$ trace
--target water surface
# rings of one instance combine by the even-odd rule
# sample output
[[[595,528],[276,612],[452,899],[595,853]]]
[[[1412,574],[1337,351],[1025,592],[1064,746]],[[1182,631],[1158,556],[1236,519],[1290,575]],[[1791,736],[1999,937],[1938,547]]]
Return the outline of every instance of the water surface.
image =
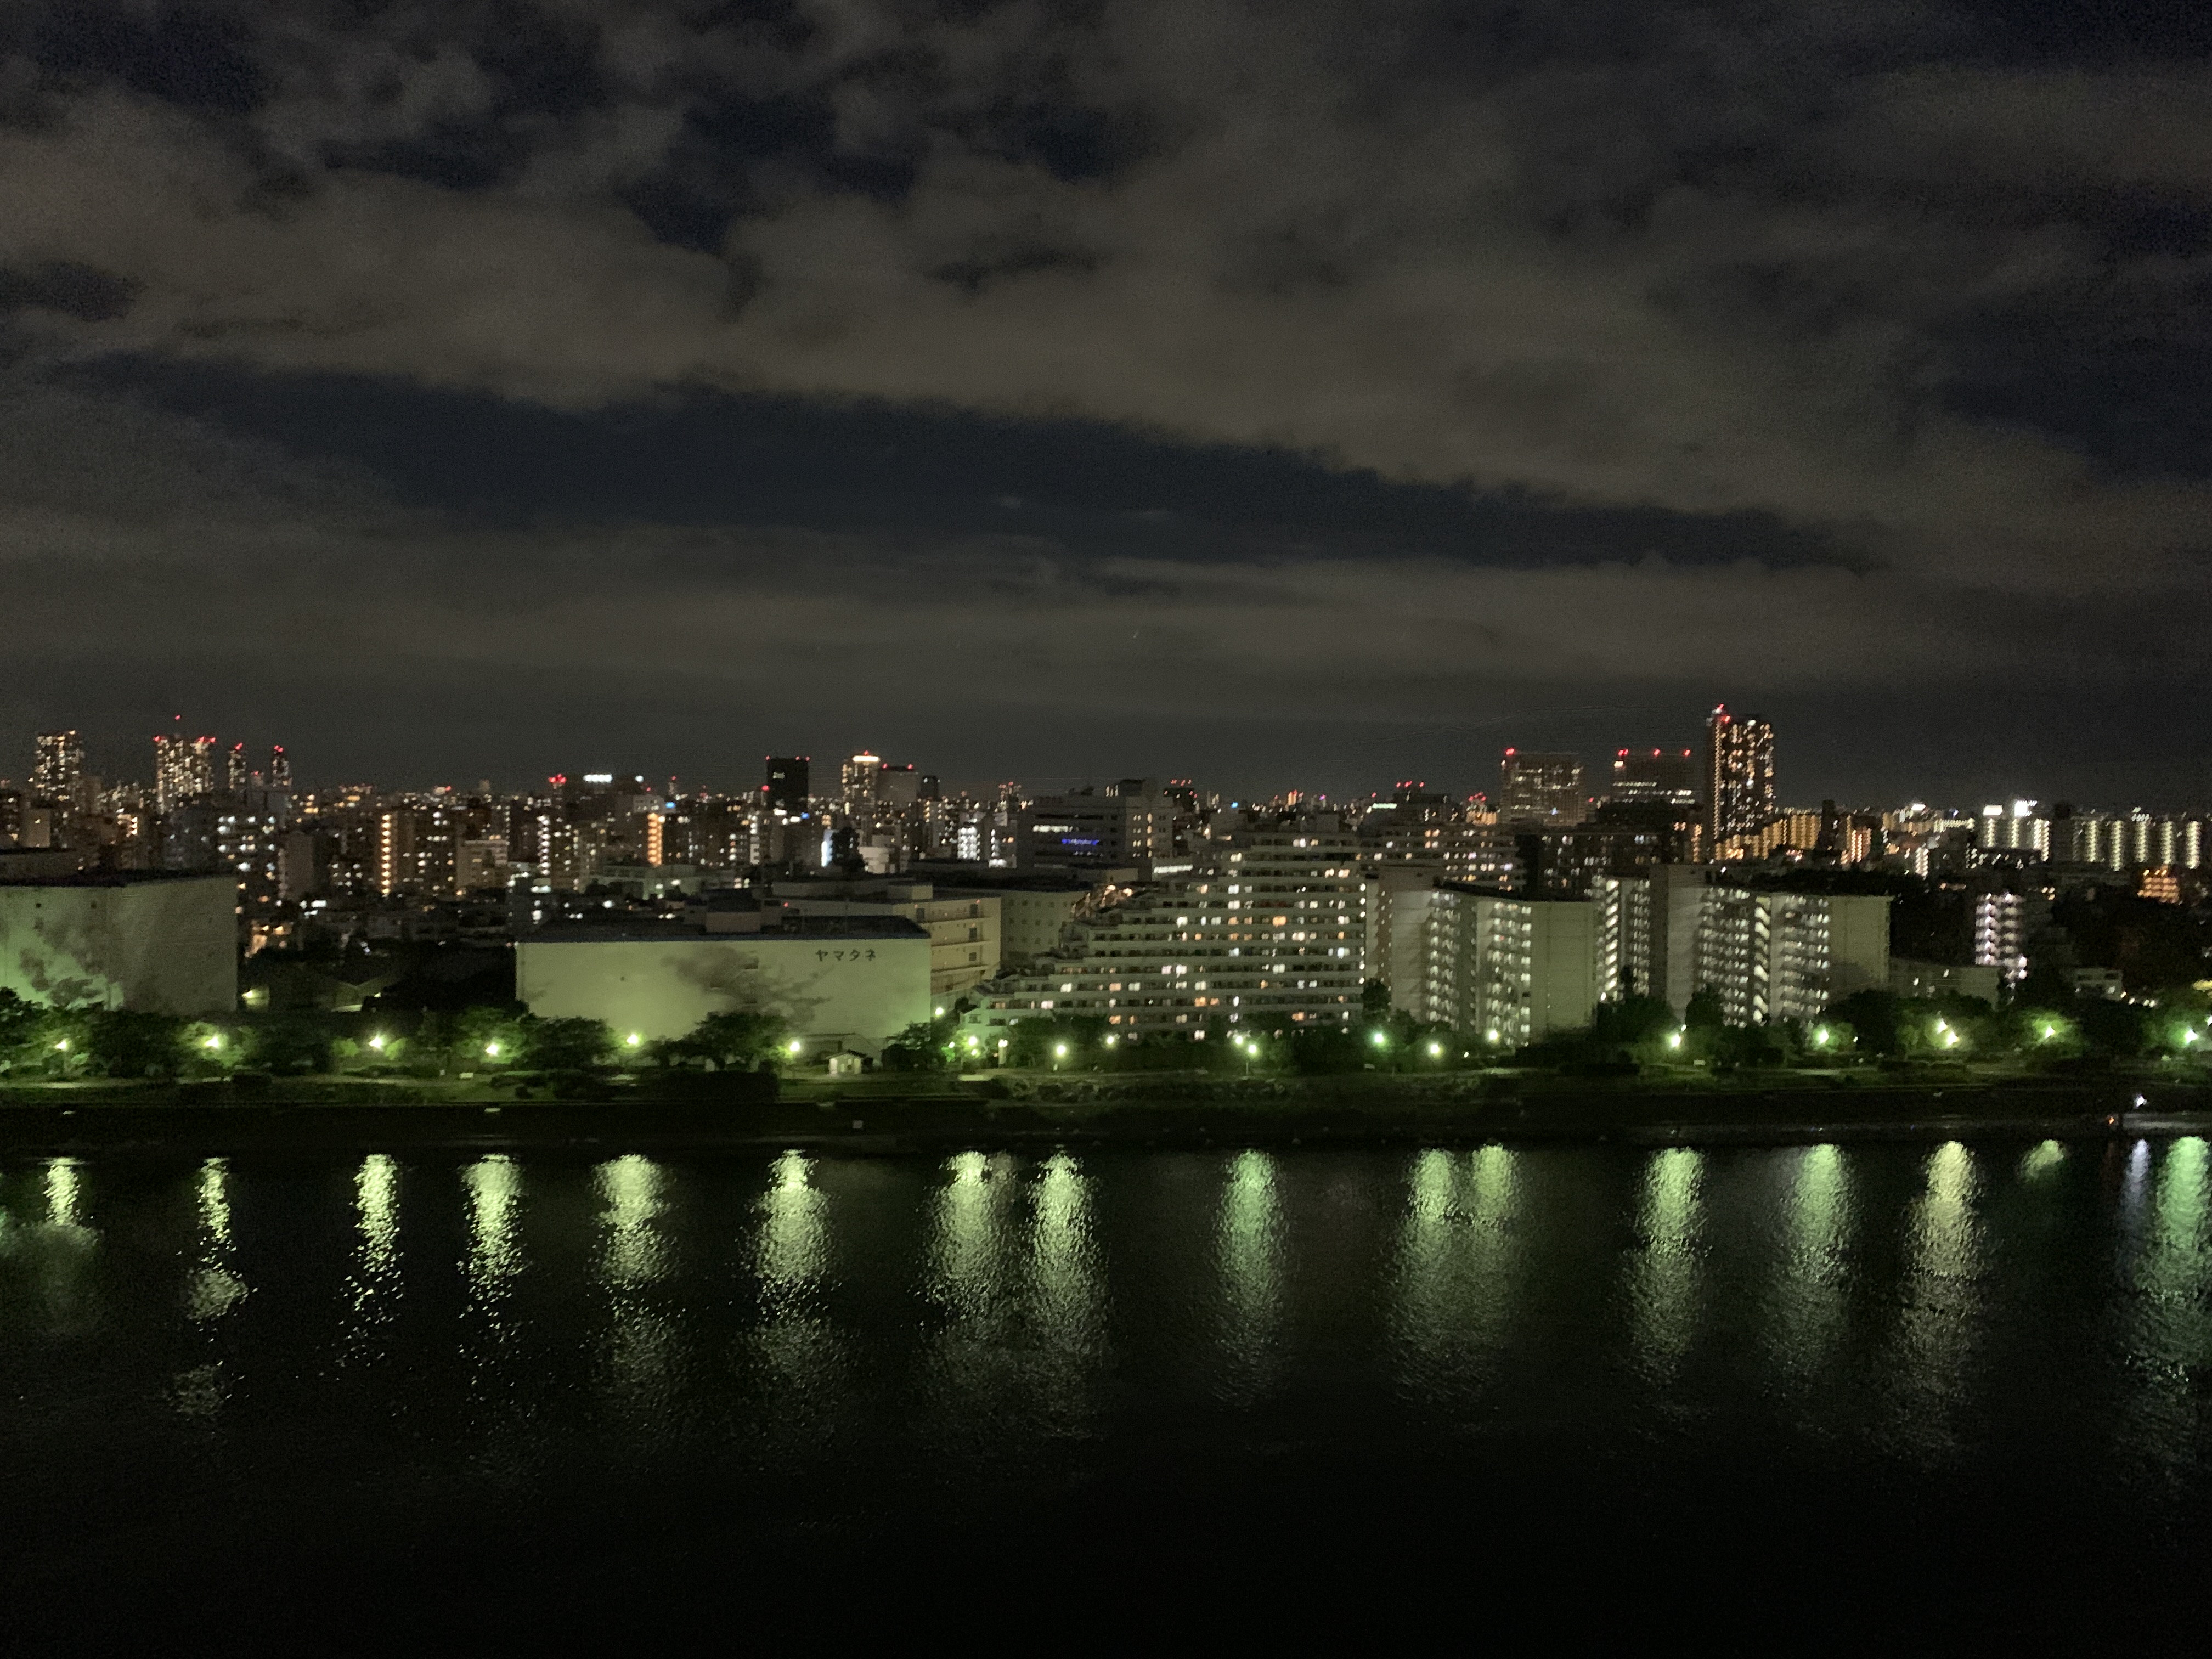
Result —
[[[289,1644],[324,1652],[831,1636],[863,1620],[1008,1644],[1312,1634],[1322,1620],[1462,1645],[1522,1631],[1672,1643],[1685,1632],[1799,1650],[1853,1635],[1993,1642],[2081,1632],[2184,1639],[2204,1569],[2212,1346],[2212,1154],[2191,1140],[1645,1152],[1593,1148],[853,1158],[493,1157],[0,1162],[0,1486],[10,1621],[47,1650]]]

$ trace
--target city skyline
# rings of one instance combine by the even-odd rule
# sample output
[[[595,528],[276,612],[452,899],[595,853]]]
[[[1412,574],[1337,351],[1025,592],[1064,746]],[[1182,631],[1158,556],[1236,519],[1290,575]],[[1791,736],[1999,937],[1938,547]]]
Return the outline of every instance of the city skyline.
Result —
[[[167,726],[136,741],[72,726],[34,733],[21,747],[30,751],[16,769],[0,773],[0,787],[35,791],[51,744],[66,738],[76,771],[100,779],[107,787],[140,783],[161,799],[164,744],[179,745],[178,765],[206,774],[198,793],[209,793],[250,776],[253,784],[326,793],[363,785],[399,794],[469,793],[488,782],[501,796],[525,796],[568,779],[600,773],[639,777],[659,787],[675,783],[674,793],[737,798],[762,793],[761,764],[780,764],[781,756],[742,757],[696,773],[665,773],[599,758],[582,763],[571,756],[544,774],[517,776],[511,767],[465,766],[448,776],[371,776],[360,769],[316,766],[295,781],[289,745],[197,731],[185,739],[185,716],[174,713]],[[1632,772],[1624,793],[1622,767],[1649,763],[1687,765],[1697,781],[1697,799],[1708,803],[1712,720],[1727,708],[1723,704],[1698,717],[1703,732],[1694,743],[1599,744],[1584,750],[1529,751],[1512,744],[1468,757],[1457,769],[1467,787],[1424,776],[1418,784],[1462,799],[1503,802],[1498,768],[1522,756],[1533,760],[1567,759],[1582,764],[1583,799],[1655,798],[1650,785]],[[1865,810],[1921,805],[1973,811],[1992,804],[2067,805],[2087,809],[2188,811],[2212,805],[2212,784],[2201,795],[2161,799],[2100,797],[2087,790],[1991,790],[1947,797],[1934,790],[1906,790],[1884,799],[1783,787],[1762,797],[1761,811],[1805,810],[1828,800]],[[1292,776],[1248,789],[1202,778],[1207,793],[1245,803],[1316,798],[1348,804],[1387,797],[1407,781],[1385,766],[1370,781],[1341,788],[1318,787]],[[1032,794],[1100,787],[1123,775],[1183,776],[1187,769],[1139,765],[1089,769],[1071,778],[1047,770],[1017,779]],[[925,758],[895,763],[927,771],[949,793],[989,799],[1018,769],[987,767],[964,777]],[[882,759],[880,744],[872,749],[819,749],[831,771],[813,775],[814,799],[833,799],[822,784],[835,784],[847,757]],[[784,754],[804,769],[814,756],[793,745]],[[1771,745],[1772,724],[1754,714],[1744,717],[1765,730]],[[283,776],[264,778],[272,760]]]

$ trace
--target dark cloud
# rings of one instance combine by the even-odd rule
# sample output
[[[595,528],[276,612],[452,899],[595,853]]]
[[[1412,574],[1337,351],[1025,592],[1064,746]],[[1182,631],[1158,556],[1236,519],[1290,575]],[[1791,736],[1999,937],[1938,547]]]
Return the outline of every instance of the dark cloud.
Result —
[[[57,260],[16,267],[0,267],[0,315],[27,308],[46,310],[83,322],[102,322],[119,318],[128,310],[139,285],[132,280],[75,261]]]
[[[2083,710],[2125,685],[2147,700],[2202,683],[2212,478],[2212,64],[2202,10],[2136,3],[1679,4],[1182,0],[1004,3],[466,0],[169,6],[27,6],[1,30],[0,293],[15,380],[0,417],[44,463],[0,465],[8,556],[52,608],[9,624],[62,698],[103,655],[175,665],[280,611],[302,655],[298,708],[347,707],[379,668],[415,684],[605,684],[660,673],[704,726],[737,708],[951,721],[986,708],[994,742],[1049,754],[1060,720],[1208,727],[1200,748],[1280,772],[1344,723],[1491,746],[1493,720],[1655,727],[1739,686],[1827,735],[1838,776],[1931,791],[1875,729],[1920,688],[1988,743],[2007,709],[2032,710],[2056,769],[2091,763]],[[548,726],[587,719],[562,694]]]

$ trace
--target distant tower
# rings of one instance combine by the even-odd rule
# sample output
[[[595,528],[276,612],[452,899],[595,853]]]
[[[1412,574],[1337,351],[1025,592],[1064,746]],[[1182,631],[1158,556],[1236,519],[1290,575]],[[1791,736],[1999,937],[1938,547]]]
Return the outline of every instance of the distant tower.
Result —
[[[248,785],[249,764],[245,744],[240,741],[234,744],[227,754],[224,787],[226,792],[234,795],[242,793]]]
[[[69,799],[83,775],[83,748],[78,733],[74,730],[39,734],[36,738],[36,758],[31,779],[33,793],[42,799],[58,801]]]
[[[268,775],[269,787],[274,791],[289,792],[292,786],[292,774],[289,758],[283,744],[272,745]]]
[[[1607,799],[1613,803],[1660,803],[1687,810],[1698,800],[1695,757],[1690,749],[1653,749],[1648,750],[1620,749],[1613,763],[1611,787]]]
[[[1498,814],[1502,822],[1566,826],[1583,822],[1585,802],[1582,762],[1577,754],[1533,752],[1508,748],[1501,759]]]
[[[1731,714],[1723,703],[1708,717],[1705,763],[1706,808],[1709,845],[1716,854],[1729,842],[1758,830],[1777,817],[1773,730],[1770,724],[1759,716]]]
[[[841,770],[841,793],[847,812],[857,812],[875,798],[878,776],[883,765],[881,757],[872,753],[863,751],[854,755],[842,764]]]
[[[766,757],[763,791],[765,805],[773,809],[780,809],[788,817],[802,817],[809,811],[810,789],[810,757]]]
[[[216,741],[212,737],[185,738],[180,715],[173,717],[172,730],[154,737],[156,809],[164,812],[183,801],[213,793],[214,752]]]

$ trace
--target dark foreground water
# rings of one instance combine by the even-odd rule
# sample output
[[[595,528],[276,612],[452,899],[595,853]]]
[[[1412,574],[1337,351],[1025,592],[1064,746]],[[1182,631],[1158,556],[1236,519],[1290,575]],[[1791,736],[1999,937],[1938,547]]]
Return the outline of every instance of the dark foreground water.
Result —
[[[2185,1141],[1639,1152],[1606,1148],[902,1158],[386,1158],[286,1163],[0,1162],[0,1650],[18,1652],[728,1650],[871,1632],[901,1648],[1309,1646],[1633,1645],[1802,1651],[1885,1638],[1901,1650],[2118,1643],[2200,1650],[2212,1601],[2212,1156]]]

